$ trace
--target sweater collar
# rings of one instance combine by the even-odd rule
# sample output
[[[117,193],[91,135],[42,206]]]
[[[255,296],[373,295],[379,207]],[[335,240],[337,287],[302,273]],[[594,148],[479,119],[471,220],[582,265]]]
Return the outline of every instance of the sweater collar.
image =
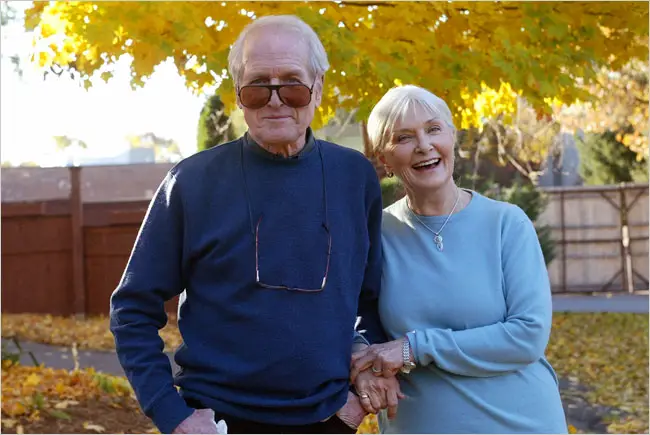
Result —
[[[259,156],[276,161],[294,161],[303,159],[310,155],[316,146],[316,142],[311,128],[308,126],[306,133],[306,139],[305,144],[299,152],[291,156],[286,157],[275,154],[267,150],[258,144],[250,135],[248,131],[245,134],[243,138],[245,148],[249,149]]]

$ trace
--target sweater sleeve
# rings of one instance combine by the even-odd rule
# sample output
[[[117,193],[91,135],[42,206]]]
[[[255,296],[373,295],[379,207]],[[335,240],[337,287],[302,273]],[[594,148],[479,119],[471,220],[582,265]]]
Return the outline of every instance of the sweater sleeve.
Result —
[[[122,278],[110,299],[110,328],[114,336],[118,358],[145,414],[150,417],[162,433],[170,433],[193,412],[175,389],[169,358],[163,352],[164,344],[158,332],[168,322],[164,303],[182,292],[184,287],[182,275],[184,227],[183,208],[176,177],[170,172],[161,184],[150,204]]]
[[[552,315],[552,302],[548,274],[536,231],[531,220],[517,207],[512,220],[504,225],[502,240],[502,260],[504,293],[507,313],[502,322],[475,328],[455,331],[448,329],[434,328],[414,331],[407,334],[418,364],[423,365],[434,364],[446,371],[460,375],[476,377],[488,377],[519,370],[536,361],[543,356],[550,334]]]
[[[378,309],[378,299],[381,282],[382,268],[381,230],[382,210],[382,204],[381,189],[373,166],[369,165],[372,169],[372,175],[368,189],[369,205],[367,219],[369,242],[369,248],[365,272],[358,305],[358,314],[361,318],[359,328],[365,331],[365,337],[371,343],[382,343],[387,341],[387,337],[380,321]]]

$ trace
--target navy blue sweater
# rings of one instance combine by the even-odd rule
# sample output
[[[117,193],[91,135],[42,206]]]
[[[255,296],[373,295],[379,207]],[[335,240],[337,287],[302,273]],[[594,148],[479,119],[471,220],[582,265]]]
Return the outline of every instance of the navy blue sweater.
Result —
[[[381,277],[381,192],[373,166],[360,152],[311,138],[298,157],[284,159],[272,155],[246,137],[194,155],[177,164],[165,178],[150,205],[121,282],[111,298],[111,326],[119,359],[142,407],[163,433],[168,433],[193,412],[184,399],[192,399],[220,413],[263,423],[296,425],[314,423],[333,415],[346,401],[354,326],[358,314],[369,341],[380,342],[386,340],[377,315],[377,300]],[[174,380],[157,331],[166,324],[164,302],[181,293],[178,324],[184,341],[174,356],[181,369]],[[311,292],[265,288],[256,283],[256,232],[258,236],[259,281],[269,285],[280,285],[311,290],[320,288],[327,264],[328,238],[324,223],[328,224],[332,244],[328,277],[323,291]]]

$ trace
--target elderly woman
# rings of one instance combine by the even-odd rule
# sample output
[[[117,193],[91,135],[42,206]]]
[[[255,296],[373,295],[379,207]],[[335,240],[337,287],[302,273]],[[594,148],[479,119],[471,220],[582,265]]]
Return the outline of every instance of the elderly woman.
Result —
[[[389,420],[379,415],[383,433],[566,433],[567,428],[555,373],[543,355],[550,335],[552,311],[550,287],[544,260],[533,224],[519,207],[490,199],[476,192],[458,188],[453,179],[456,132],[450,110],[443,100],[424,89],[414,86],[403,86],[389,90],[372,111],[368,123],[369,136],[389,176],[397,176],[404,184],[406,196],[384,210],[382,234],[383,254],[383,279],[379,302],[382,322],[392,342],[372,346],[354,354],[352,376],[369,368],[378,376],[388,377],[400,372],[402,392],[408,397],[400,402],[397,418]],[[364,391],[377,391],[371,381],[357,383],[363,406],[369,407]]]

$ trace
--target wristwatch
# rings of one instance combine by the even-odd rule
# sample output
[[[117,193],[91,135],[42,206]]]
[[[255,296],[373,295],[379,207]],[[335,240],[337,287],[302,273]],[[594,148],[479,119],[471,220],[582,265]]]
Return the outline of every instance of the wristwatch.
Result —
[[[410,344],[408,338],[404,337],[402,352],[403,354],[403,365],[400,370],[403,374],[408,374],[416,367],[415,363],[411,361],[410,354]]]

